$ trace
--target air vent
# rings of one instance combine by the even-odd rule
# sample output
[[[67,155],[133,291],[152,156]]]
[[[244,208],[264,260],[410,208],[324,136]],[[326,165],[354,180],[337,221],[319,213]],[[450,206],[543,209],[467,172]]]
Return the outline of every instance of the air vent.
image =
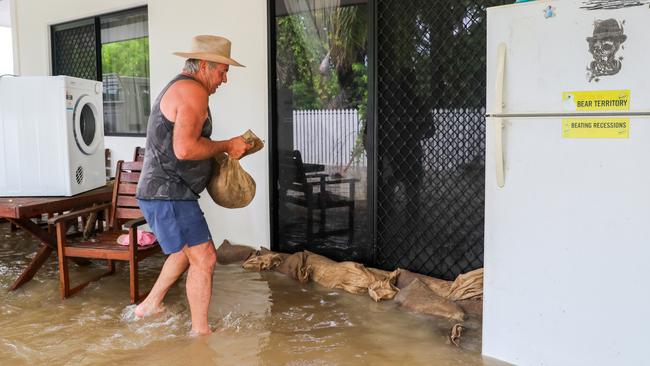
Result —
[[[82,167],[80,165],[76,170],[76,181],[78,184],[82,184],[84,177],[84,171]]]

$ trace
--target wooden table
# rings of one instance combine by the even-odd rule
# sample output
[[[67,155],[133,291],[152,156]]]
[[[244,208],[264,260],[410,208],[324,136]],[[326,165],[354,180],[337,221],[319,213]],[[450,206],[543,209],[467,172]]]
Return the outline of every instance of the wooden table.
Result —
[[[32,235],[41,241],[38,251],[27,267],[9,289],[14,290],[30,280],[44,263],[52,252],[57,250],[56,236],[32,221],[31,218],[38,217],[43,214],[63,212],[102,203],[110,202],[112,195],[112,182],[105,186],[70,197],[0,197],[0,218],[4,218]]]

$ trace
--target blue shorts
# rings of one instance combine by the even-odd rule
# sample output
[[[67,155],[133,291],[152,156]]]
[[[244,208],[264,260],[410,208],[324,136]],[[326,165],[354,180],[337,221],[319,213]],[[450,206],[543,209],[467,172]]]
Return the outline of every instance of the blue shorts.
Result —
[[[175,253],[181,251],[184,246],[193,246],[204,243],[212,239],[203,211],[199,207],[198,201],[188,200],[144,200],[138,199],[138,204],[148,224],[154,233],[164,253],[169,254]]]

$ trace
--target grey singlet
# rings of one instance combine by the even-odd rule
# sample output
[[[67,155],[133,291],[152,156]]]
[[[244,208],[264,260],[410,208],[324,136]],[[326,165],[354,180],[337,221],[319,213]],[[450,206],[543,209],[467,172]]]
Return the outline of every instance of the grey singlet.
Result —
[[[212,169],[212,159],[196,161],[184,160],[179,160],[173,150],[173,138],[174,124],[163,115],[160,108],[160,102],[165,93],[171,85],[180,80],[195,80],[189,76],[180,74],[168,83],[159,95],[154,104],[148,122],[146,137],[146,145],[143,169],[138,183],[136,195],[137,199],[180,200],[197,200],[200,194],[206,187],[211,177]],[[203,125],[201,136],[210,139],[212,128],[211,114],[208,107],[208,116]]]

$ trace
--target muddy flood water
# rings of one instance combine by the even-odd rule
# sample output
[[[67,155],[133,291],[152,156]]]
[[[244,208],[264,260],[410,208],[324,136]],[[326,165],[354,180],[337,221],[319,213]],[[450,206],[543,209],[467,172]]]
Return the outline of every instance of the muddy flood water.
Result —
[[[436,321],[399,310],[392,302],[374,303],[368,296],[354,295],[338,290],[331,290],[312,283],[302,286],[293,280],[275,272],[260,273],[245,271],[237,265],[217,266],[209,318],[217,332],[210,336],[195,338],[189,336],[189,310],[185,298],[184,278],[172,288],[166,300],[167,308],[163,314],[150,319],[136,319],[128,302],[128,268],[118,265],[117,274],[93,283],[79,293],[64,301],[59,298],[56,255],[52,256],[31,282],[11,293],[7,289],[27,264],[39,243],[23,231],[11,232],[7,223],[0,223],[0,365],[296,365],[505,365],[480,355],[480,322],[464,334],[462,348],[453,347],[447,339],[451,323],[442,320]],[[150,288],[164,259],[161,255],[141,262],[142,288]],[[73,282],[103,270],[103,264],[98,262],[89,266],[71,266],[71,277]]]

